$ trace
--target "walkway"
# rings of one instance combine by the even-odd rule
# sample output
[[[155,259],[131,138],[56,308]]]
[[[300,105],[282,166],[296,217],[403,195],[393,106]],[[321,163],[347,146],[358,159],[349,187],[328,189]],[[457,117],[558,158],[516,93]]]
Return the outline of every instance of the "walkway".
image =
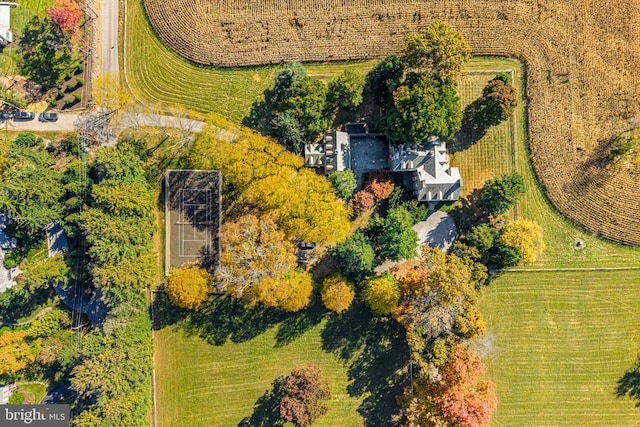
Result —
[[[438,248],[446,252],[450,252],[454,241],[457,235],[457,230],[452,217],[445,212],[435,211],[424,220],[418,223],[412,228],[418,233],[419,241],[419,245],[427,245],[434,248]]]

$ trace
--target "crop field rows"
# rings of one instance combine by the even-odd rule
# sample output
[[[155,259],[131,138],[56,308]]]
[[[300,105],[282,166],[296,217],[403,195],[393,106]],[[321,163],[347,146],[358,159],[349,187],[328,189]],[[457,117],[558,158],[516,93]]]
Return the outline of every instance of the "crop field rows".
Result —
[[[496,382],[499,402],[498,409],[492,420],[491,426],[572,426],[617,427],[638,425],[640,414],[632,399],[616,397],[617,381],[632,368],[640,348],[640,271],[596,272],[507,273],[485,290],[480,307],[487,324],[487,333],[480,345],[488,370],[487,377]]]
[[[639,171],[637,165],[632,171],[601,167],[607,142],[624,120],[640,115],[638,72],[640,68],[640,0],[620,0],[613,3],[596,0],[516,0],[420,1],[322,0],[284,2],[280,0],[246,3],[240,7],[230,0],[189,2],[188,7],[180,2],[144,1],[155,30],[165,42],[186,58],[200,63],[230,66],[278,63],[290,60],[315,61],[377,58],[400,51],[406,32],[425,28],[434,19],[444,20],[463,33],[475,54],[516,56],[526,64],[528,118],[531,154],[536,172],[551,201],[567,216],[592,232],[628,244],[640,245],[640,200],[635,189]]]

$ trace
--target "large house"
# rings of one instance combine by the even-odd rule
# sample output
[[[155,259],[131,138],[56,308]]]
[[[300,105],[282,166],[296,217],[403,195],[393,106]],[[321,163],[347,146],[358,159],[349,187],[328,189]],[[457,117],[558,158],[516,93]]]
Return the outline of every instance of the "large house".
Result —
[[[435,137],[430,137],[427,141],[419,145],[413,145],[405,144],[390,146],[390,171],[406,174],[405,184],[412,189],[418,200],[427,202],[454,201],[460,198],[462,180],[458,168],[450,168],[445,142]]]
[[[0,47],[4,47],[13,41],[13,35],[10,29],[10,8],[18,7],[18,4],[13,2],[0,2]]]
[[[419,201],[430,202],[459,200],[462,182],[459,170],[449,166],[446,143],[436,137],[431,137],[422,144],[413,145],[407,144],[389,145],[387,154],[387,141],[378,134],[373,137],[367,131],[365,124],[347,124],[345,133],[337,131],[326,134],[320,142],[305,145],[305,166],[321,169],[327,175],[335,171],[353,170],[359,183],[363,183],[361,175],[367,171],[386,169],[403,175],[405,185],[413,190],[414,194]],[[384,148],[384,157],[380,160],[380,148]]]

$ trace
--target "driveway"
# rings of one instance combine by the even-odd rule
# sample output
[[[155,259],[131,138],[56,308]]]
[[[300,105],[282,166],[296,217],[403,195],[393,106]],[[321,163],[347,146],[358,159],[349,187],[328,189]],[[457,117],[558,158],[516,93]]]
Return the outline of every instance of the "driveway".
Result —
[[[59,113],[57,122],[40,122],[37,117],[31,120],[0,120],[0,129],[11,131],[72,131],[76,129],[74,125],[78,118],[78,114],[72,113]]]
[[[16,240],[9,237],[5,232],[6,226],[10,220],[8,216],[4,213],[0,213],[0,293],[1,293],[15,285],[17,283],[13,279],[21,272],[16,268],[9,270],[3,266],[5,254],[16,248]]]
[[[454,220],[451,216],[443,212],[437,211],[429,215],[425,220],[418,223],[412,228],[418,233],[419,245],[427,245],[434,248],[438,248],[448,253],[450,252],[454,241],[457,235],[457,231]]]

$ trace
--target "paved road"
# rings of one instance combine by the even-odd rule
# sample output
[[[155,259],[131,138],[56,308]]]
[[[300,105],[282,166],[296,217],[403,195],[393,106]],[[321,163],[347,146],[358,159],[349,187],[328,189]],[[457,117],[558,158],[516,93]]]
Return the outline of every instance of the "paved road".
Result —
[[[119,71],[118,54],[118,24],[119,20],[118,9],[119,0],[101,0],[101,16],[100,14],[102,32],[101,37],[101,49],[102,59],[101,57],[102,66],[99,72],[101,75],[109,73],[117,75]]]
[[[17,131],[71,131],[75,130],[74,124],[78,118],[78,114],[72,113],[62,113],[58,115],[59,119],[55,122],[40,122],[37,117],[32,120],[0,120],[0,130]]]

